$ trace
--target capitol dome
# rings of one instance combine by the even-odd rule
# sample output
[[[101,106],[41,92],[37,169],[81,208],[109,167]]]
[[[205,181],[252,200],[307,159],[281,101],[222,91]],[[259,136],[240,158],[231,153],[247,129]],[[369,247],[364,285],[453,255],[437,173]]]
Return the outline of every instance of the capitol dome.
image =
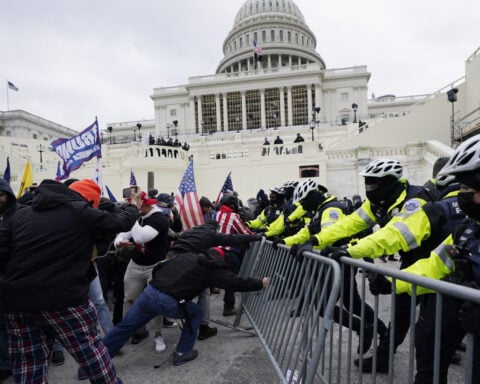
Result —
[[[217,67],[217,73],[230,73],[247,71],[267,67],[271,68],[300,65],[310,63],[318,63],[322,70],[326,68],[324,61],[316,51],[316,38],[310,28],[306,25],[305,20],[300,10],[293,0],[247,0],[238,11],[232,29],[224,41],[223,48],[224,57]],[[255,60],[253,50],[256,41],[259,60]]]

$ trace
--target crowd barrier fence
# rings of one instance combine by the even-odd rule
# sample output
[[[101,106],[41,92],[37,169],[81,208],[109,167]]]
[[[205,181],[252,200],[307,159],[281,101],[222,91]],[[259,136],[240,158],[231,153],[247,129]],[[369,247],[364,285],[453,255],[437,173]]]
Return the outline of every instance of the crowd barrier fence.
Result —
[[[380,265],[344,257],[338,263],[315,252],[307,252],[300,261],[289,254],[289,248],[281,245],[274,249],[271,242],[263,240],[251,246],[246,255],[239,275],[258,278],[271,277],[269,288],[260,293],[244,293],[233,326],[237,328],[243,315],[247,317],[265,349],[281,383],[317,383],[413,383],[415,374],[415,326],[418,316],[418,304],[423,295],[416,296],[417,285],[436,291],[435,326],[433,383],[441,383],[439,378],[442,323],[442,307],[445,297],[451,297],[480,304],[480,291],[464,286],[426,278],[399,271],[399,263]],[[367,276],[374,273],[392,278],[393,293],[397,280],[405,280],[413,285],[411,296],[409,334],[394,354],[395,317],[395,304],[398,296],[394,294],[374,296],[369,293]],[[388,373],[380,374],[374,368],[371,373],[363,373],[363,363],[366,355],[371,356],[375,368],[378,358],[377,352],[379,319],[390,325],[389,342]],[[465,356],[461,363],[463,368],[449,369],[449,382],[470,384],[472,380],[474,334],[467,334]],[[372,347],[364,352],[366,303],[370,304],[374,314]],[[355,294],[360,296],[361,306],[356,315],[349,310]],[[357,366],[353,363],[357,359]]]

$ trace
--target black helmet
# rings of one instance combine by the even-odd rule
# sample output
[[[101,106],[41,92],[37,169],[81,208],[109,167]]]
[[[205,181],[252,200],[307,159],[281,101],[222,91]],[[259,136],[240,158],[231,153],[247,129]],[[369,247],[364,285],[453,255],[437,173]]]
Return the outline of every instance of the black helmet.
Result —
[[[228,206],[234,210],[236,212],[238,212],[239,208],[239,205],[238,198],[232,194],[227,194],[223,196],[220,202],[220,205],[224,205]]]

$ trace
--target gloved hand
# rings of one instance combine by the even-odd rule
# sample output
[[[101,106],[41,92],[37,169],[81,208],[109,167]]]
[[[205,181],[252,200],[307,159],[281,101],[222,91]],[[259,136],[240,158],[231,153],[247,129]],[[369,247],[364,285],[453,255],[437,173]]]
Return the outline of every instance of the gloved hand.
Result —
[[[376,296],[376,295],[383,294],[390,294],[392,293],[392,289],[391,282],[386,278],[384,276],[377,273],[371,273],[369,277],[368,276],[369,284],[369,288],[371,293]]]
[[[476,334],[480,334],[480,305],[468,301],[463,303],[461,308],[459,312],[459,319],[461,324],[466,331]]]
[[[272,246],[274,249],[278,249],[278,244],[285,244],[285,241],[281,238],[277,236],[275,236],[272,240]]]
[[[351,257],[346,249],[347,248],[339,247],[328,246],[321,251],[321,254],[330,258],[338,262],[342,256]]]
[[[313,247],[318,245],[318,241],[316,237],[313,237],[304,243],[300,245],[296,244],[290,248],[290,254],[299,260],[303,259],[303,253],[306,252],[311,252],[313,249]]]
[[[267,230],[267,228],[255,228],[250,230],[252,231],[252,232],[257,234],[261,234],[260,235],[266,232]]]

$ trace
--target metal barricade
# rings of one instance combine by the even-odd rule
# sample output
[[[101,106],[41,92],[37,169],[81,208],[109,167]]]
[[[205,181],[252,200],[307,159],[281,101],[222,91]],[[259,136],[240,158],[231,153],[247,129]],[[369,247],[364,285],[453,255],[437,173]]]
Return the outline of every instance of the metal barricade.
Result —
[[[245,314],[251,323],[260,341],[264,347],[282,383],[299,383],[328,382],[326,378],[322,377],[317,368],[324,355],[326,336],[332,325],[332,318],[340,287],[340,267],[336,262],[312,253],[307,255],[300,261],[289,255],[289,248],[284,246],[273,249],[271,242],[263,241],[255,246],[247,253],[240,273],[244,276],[259,278],[270,277],[270,285],[264,293],[242,293],[240,312],[235,321],[237,325],[241,314]]]
[[[233,326],[238,326],[242,315],[246,315],[260,341],[264,347],[282,383],[292,383],[413,383],[416,371],[415,350],[415,327],[419,314],[419,304],[424,296],[416,294],[418,285],[430,289],[435,305],[434,334],[432,345],[434,359],[431,383],[440,383],[440,354],[442,350],[442,310],[445,300],[456,299],[480,304],[480,290],[445,282],[426,278],[399,271],[399,264],[390,262],[384,266],[344,257],[339,264],[314,252],[306,252],[301,261],[289,255],[289,248],[281,245],[274,249],[271,242],[262,240],[262,242],[254,243],[246,255],[240,271],[241,276],[260,278],[267,276],[271,278],[270,286],[263,293],[244,293]],[[474,367],[474,339],[480,343],[480,337],[468,333],[466,337],[466,352],[461,366],[449,366],[448,382],[471,384]],[[394,293],[397,279],[412,283],[412,296],[395,294],[374,296],[369,292],[367,278],[368,274],[379,274],[391,278]],[[397,314],[396,309],[398,300],[407,300],[408,315],[407,323],[396,324]],[[388,353],[388,369],[380,374],[375,372],[380,353],[382,360]],[[382,337],[388,338],[388,351],[378,350],[377,345]],[[370,357],[373,367],[372,372],[364,372],[364,360]],[[383,321],[390,331],[381,333]],[[397,330],[403,327],[403,334],[399,338]]]

